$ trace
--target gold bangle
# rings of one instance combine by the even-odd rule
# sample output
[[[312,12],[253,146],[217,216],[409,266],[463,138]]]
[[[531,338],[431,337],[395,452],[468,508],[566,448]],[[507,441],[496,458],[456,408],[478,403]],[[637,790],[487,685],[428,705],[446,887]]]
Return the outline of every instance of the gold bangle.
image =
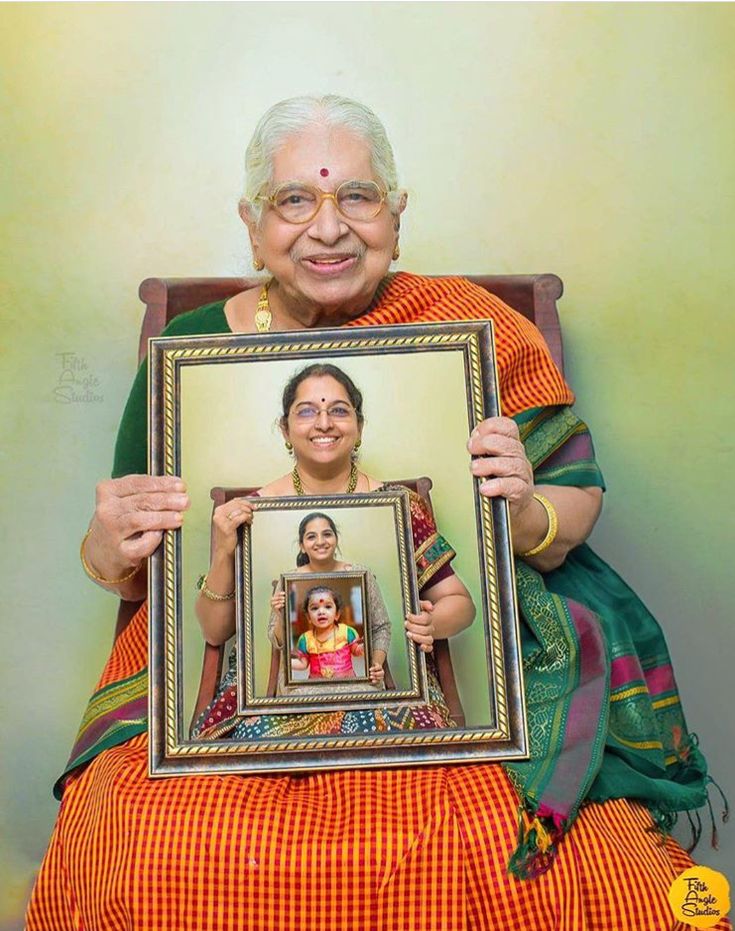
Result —
[[[531,549],[519,555],[524,558],[537,555],[548,549],[555,540],[558,530],[558,519],[556,510],[553,505],[547,498],[540,494],[534,492],[533,497],[544,507],[548,520],[548,528],[546,534],[539,544]]]
[[[83,568],[88,577],[94,581],[107,585],[119,585],[133,578],[140,570],[144,564],[145,559],[137,566],[124,576],[118,579],[107,579],[101,576],[97,575],[88,563],[85,557],[84,550],[86,542],[92,532],[91,527],[86,533],[81,543],[80,550],[80,557]]]
[[[210,601],[219,602],[223,602],[233,600],[236,594],[236,589],[226,595],[217,594],[207,587],[207,575],[201,575],[197,582],[197,587],[202,595]]]

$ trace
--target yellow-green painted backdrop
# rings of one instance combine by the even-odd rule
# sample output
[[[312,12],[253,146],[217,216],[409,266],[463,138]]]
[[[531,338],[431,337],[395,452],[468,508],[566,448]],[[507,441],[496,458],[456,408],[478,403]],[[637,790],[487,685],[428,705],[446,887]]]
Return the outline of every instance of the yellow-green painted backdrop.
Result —
[[[16,928],[57,809],[50,793],[111,642],[115,601],[83,578],[76,551],[93,505],[94,483],[108,473],[117,422],[133,375],[141,310],[135,288],[147,276],[240,274],[249,271],[246,241],[234,208],[240,191],[242,153],[257,116],[275,100],[302,92],[340,92],[373,105],[388,128],[410,196],[402,230],[400,267],[420,272],[557,272],[567,284],[561,309],[569,378],[592,427],[610,491],[593,543],[635,586],[667,629],[691,728],[699,734],[715,775],[732,794],[732,571],[732,276],[735,155],[734,12],[731,4],[480,4],[4,4],[0,9],[1,271],[3,387],[3,692],[0,928]],[[724,829],[719,855],[703,844],[699,856],[734,877],[735,829]]]

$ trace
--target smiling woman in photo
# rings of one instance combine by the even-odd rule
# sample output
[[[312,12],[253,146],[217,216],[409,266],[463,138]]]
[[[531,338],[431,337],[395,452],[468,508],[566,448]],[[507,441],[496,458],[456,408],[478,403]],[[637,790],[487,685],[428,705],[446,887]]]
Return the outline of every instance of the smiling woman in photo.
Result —
[[[267,497],[367,493],[388,487],[357,467],[357,452],[362,443],[365,421],[362,392],[346,373],[333,364],[311,364],[297,371],[288,381],[282,393],[280,427],[288,451],[293,457],[293,469],[261,488],[257,494]],[[399,710],[384,708],[359,713],[347,711],[322,715],[259,715],[256,719],[236,717],[236,660],[231,650],[229,669],[212,704],[202,713],[193,730],[194,736],[245,739],[268,736],[367,733],[381,731],[455,727],[429,657],[429,703]],[[467,590],[450,565],[454,552],[438,532],[427,504],[415,492],[411,492],[411,521],[421,612],[400,619],[408,638],[429,655],[434,639],[454,636],[471,624],[476,610]],[[216,508],[212,520],[212,558],[196,607],[206,641],[219,647],[235,633],[235,552],[238,526],[258,520],[251,501],[235,498]],[[300,571],[324,571],[347,566],[334,558],[337,542],[336,529],[318,517],[300,528],[299,538],[302,554],[309,559]],[[372,573],[368,572],[367,595],[373,633],[373,666],[368,673],[374,684],[383,684],[383,668],[390,640],[390,623]],[[283,650],[282,618],[271,617],[271,641]],[[282,606],[282,594],[274,596],[273,607]]]

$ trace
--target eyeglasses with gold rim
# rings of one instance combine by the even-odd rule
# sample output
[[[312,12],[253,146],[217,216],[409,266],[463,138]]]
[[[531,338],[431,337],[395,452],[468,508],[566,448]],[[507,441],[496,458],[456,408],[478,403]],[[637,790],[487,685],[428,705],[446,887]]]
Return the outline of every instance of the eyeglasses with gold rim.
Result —
[[[332,200],[338,213],[345,219],[363,222],[369,221],[377,217],[388,196],[388,192],[381,189],[376,182],[360,180],[348,180],[339,185],[334,192],[328,192],[307,183],[299,181],[291,181],[281,184],[268,196],[258,196],[257,199],[269,204],[284,221],[295,224],[310,222],[317,215],[325,200]]]
[[[311,422],[316,421],[324,412],[329,420],[336,421],[345,421],[356,415],[355,408],[345,402],[340,402],[334,403],[327,407],[320,408],[313,404],[305,402],[291,411],[296,420],[300,422]]]

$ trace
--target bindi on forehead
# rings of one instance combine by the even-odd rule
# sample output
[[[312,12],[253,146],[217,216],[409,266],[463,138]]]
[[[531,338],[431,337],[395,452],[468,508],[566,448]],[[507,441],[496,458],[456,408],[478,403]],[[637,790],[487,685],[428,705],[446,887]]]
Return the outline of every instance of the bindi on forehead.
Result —
[[[328,169],[326,167],[322,167],[319,172],[320,176],[324,178],[328,177],[330,173]]]

